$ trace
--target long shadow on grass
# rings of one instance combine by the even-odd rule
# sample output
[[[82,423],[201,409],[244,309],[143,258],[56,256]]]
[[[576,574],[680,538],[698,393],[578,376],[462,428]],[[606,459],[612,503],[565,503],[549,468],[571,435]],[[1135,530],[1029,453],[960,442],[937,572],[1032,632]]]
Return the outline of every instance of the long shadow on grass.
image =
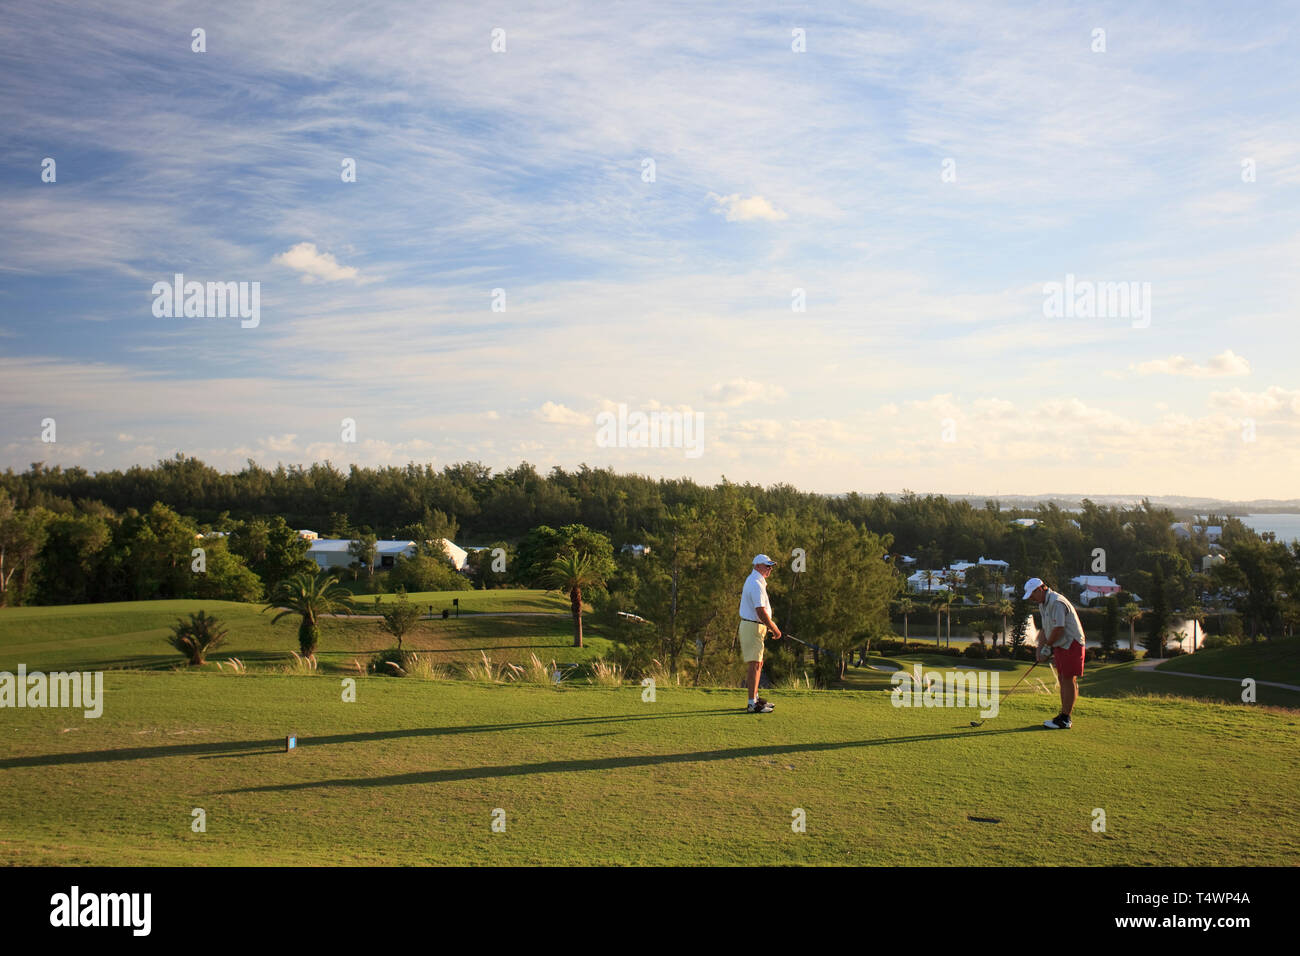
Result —
[[[367,778],[351,778],[232,789],[220,793],[251,793],[292,791],[331,787],[380,787],[438,783],[533,774],[612,770],[665,764],[703,762],[757,757],[824,752],[846,749],[1039,731],[1041,724],[1027,727],[990,731],[923,735],[855,741],[760,746],[725,750],[619,757],[589,760],[548,761],[539,763],[453,769]]]
[[[299,737],[298,748],[348,743],[363,743],[389,739],[482,733],[550,727],[577,727],[589,725],[716,715],[748,716],[742,709],[722,709],[687,711],[661,714],[634,714],[606,717],[572,718],[539,721],[408,729],[322,736]],[[27,756],[0,760],[0,770],[24,767],[103,762],[197,755],[217,755],[232,756],[238,754],[265,753],[283,750],[284,737],[260,740],[202,743]]]

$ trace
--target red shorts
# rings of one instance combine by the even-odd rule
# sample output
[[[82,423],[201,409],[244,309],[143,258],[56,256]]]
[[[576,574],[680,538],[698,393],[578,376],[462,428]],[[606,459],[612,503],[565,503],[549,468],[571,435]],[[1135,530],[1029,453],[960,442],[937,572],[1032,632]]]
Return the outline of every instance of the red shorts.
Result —
[[[1053,663],[1060,678],[1080,677],[1084,673],[1085,645],[1081,643],[1074,643],[1067,649],[1053,647]]]

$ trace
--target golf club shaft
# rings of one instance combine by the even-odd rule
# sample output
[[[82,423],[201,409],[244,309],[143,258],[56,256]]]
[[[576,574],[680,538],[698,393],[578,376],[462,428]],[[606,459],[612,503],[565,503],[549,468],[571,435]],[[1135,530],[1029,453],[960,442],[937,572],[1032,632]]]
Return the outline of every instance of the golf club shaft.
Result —
[[[826,653],[819,646],[802,640],[787,632],[783,632],[782,637],[792,640],[804,646],[819,651],[817,652]]]
[[[1022,676],[1008,693],[1002,699],[1004,700],[1010,697],[1025,679],[1033,670],[1040,661],[1035,660],[1031,666]]]

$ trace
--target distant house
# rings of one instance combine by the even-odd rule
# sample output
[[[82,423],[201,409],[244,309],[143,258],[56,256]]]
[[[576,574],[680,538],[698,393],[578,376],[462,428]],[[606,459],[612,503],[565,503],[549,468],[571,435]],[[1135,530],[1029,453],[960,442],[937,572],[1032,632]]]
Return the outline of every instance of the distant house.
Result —
[[[1226,559],[1223,554],[1211,554],[1204,555],[1201,562],[1202,572],[1207,572],[1217,566],[1226,564]]]
[[[1027,518],[1021,518],[1017,519],[1013,519],[1011,523],[1026,528],[1033,528],[1037,523],[1037,519]]]
[[[1004,571],[1009,570],[1009,563],[999,559],[987,559],[981,556],[976,563],[981,566],[992,567],[998,568]]]
[[[457,571],[464,571],[467,566],[468,552],[456,545],[448,539],[443,538],[442,541],[444,551],[454,566]]]
[[[620,550],[622,554],[630,554],[636,558],[641,558],[651,553],[650,546],[642,544],[623,544]]]
[[[309,540],[307,555],[322,569],[348,569],[354,559],[348,551],[353,539],[329,539],[317,537]],[[373,569],[378,570],[393,568],[397,557],[412,557],[416,552],[416,543],[412,541],[381,540],[376,542]]]
[[[1071,579],[1072,583],[1081,589],[1080,602],[1087,607],[1100,598],[1105,598],[1118,593],[1122,590],[1121,585],[1111,577],[1102,575],[1080,575]]]
[[[1170,527],[1179,539],[1188,539],[1194,534],[1204,532],[1209,542],[1216,543],[1221,540],[1223,530],[1222,526],[1209,526],[1194,524],[1190,522],[1173,522]]]
[[[315,540],[319,539],[319,535],[315,532],[310,530],[299,530],[296,532],[300,539]]]
[[[907,577],[907,587],[910,592],[923,594],[936,593],[950,589],[947,580],[948,570],[935,570],[929,571],[919,570]]]

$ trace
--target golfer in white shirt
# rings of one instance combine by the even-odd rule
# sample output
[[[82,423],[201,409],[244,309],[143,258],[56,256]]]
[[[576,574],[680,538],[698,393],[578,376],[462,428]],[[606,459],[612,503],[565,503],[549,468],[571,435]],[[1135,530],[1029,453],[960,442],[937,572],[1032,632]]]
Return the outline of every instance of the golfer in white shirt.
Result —
[[[769,635],[777,640],[783,635],[771,617],[771,607],[767,593],[766,580],[776,563],[766,555],[761,553],[753,559],[753,570],[744,583],[739,609],[740,622],[738,635],[747,669],[748,713],[770,713],[774,709],[772,704],[757,695],[764,653],[764,638]]]

